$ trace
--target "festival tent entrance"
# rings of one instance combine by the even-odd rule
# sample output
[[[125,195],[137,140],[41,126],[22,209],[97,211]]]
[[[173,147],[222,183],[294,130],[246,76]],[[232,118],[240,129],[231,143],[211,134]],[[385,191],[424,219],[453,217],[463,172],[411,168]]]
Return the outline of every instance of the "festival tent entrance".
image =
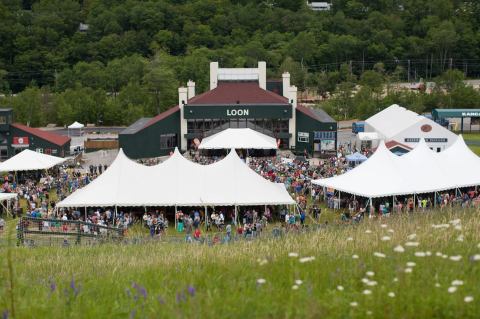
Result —
[[[0,164],[0,172],[9,172],[37,170],[44,170],[60,164],[69,159],[67,158],[62,158],[44,154],[40,153],[27,149],[26,149],[21,152]]]
[[[78,123],[80,122],[75,121],[75,122],[68,126],[68,136],[81,136],[83,132],[84,124]]]
[[[266,135],[249,128],[229,128],[211,136],[204,138],[200,144],[199,149],[211,150],[215,149],[262,149],[266,150],[271,149],[279,149],[275,138]]]
[[[166,162],[153,166],[147,167],[132,161],[120,150],[115,160],[103,174],[89,184],[73,193],[65,199],[57,204],[57,207],[92,207],[185,206],[238,206],[261,205],[289,205],[295,203],[288,193],[284,186],[269,182],[249,168],[238,156],[233,149],[224,159],[210,165],[202,165],[194,163],[184,158],[176,149],[173,155]]]
[[[10,201],[16,199],[18,194],[16,193],[0,193],[0,205],[4,208],[7,215],[11,215],[10,206]],[[7,205],[3,204],[7,201]]]

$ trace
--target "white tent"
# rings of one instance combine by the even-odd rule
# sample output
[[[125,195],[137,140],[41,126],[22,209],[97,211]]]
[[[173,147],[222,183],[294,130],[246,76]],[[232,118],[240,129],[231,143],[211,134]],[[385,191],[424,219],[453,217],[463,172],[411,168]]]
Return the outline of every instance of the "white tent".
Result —
[[[75,122],[68,126],[68,129],[80,129],[84,128],[84,124],[78,123],[80,122],[75,121]]]
[[[199,149],[270,149],[277,149],[278,147],[275,138],[266,135],[249,128],[229,128],[211,136],[204,138],[199,146]]]
[[[62,163],[69,158],[62,158],[44,154],[40,153],[27,149],[23,150],[23,151],[9,159],[1,163],[0,164],[0,172],[18,171],[41,170],[45,170]]]
[[[430,193],[459,188],[480,185],[480,172],[476,169],[467,169],[480,167],[480,158],[472,152],[460,137],[449,149],[440,153],[436,153],[429,148],[423,139],[418,143],[417,147],[407,154],[402,156],[396,156],[390,152],[382,141],[374,154],[360,166],[344,174],[329,178],[312,181],[313,184],[331,188],[344,192],[370,198],[415,194]]]
[[[59,203],[56,207],[74,207],[139,206],[184,206],[233,205],[237,206],[248,205],[271,205],[294,204],[293,200],[288,193],[284,186],[269,182],[249,168],[238,156],[234,150],[228,156],[219,162],[205,166],[191,162],[185,158],[176,150],[168,160],[155,166],[147,167],[132,161],[121,150],[115,160],[106,171],[91,183],[78,190]]]
[[[8,203],[12,200],[17,198],[18,194],[16,193],[0,193],[0,204],[5,210],[7,214],[11,214]],[[7,201],[7,205],[4,204],[5,201]]]

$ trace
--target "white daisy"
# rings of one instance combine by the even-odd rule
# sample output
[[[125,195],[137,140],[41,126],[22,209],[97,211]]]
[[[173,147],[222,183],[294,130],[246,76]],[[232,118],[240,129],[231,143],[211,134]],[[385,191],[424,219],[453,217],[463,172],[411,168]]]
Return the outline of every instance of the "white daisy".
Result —
[[[473,301],[475,299],[471,296],[467,296],[464,298],[464,302],[467,303],[469,303]]]
[[[395,251],[393,252],[401,253],[405,252],[405,250],[401,245],[397,245],[393,250]]]
[[[291,252],[287,255],[290,257],[295,258],[299,256],[299,254],[295,252]]]
[[[418,251],[420,252],[416,252],[413,254],[417,257],[425,257],[426,255],[426,253],[424,252]]]
[[[338,291],[343,291],[344,289],[344,287],[340,285],[338,285],[337,288]]]
[[[463,235],[459,235],[456,240],[456,241],[461,242],[465,241],[464,240],[464,236]]]
[[[372,231],[368,229],[365,231],[365,233],[370,234],[372,233]]]
[[[375,281],[369,281],[365,284],[368,286],[376,286],[377,284],[377,282]]]
[[[354,301],[355,302],[350,302],[350,306],[353,307],[357,307],[358,305],[358,303]]]
[[[372,293],[371,290],[366,289],[365,291],[364,289],[362,293],[366,295],[370,295]]]
[[[457,291],[457,287],[456,286],[452,286],[448,288],[448,292],[451,293],[453,293]]]
[[[398,278],[396,276],[393,280],[393,282],[398,282]]]
[[[384,236],[380,239],[383,241],[390,241],[391,239],[392,238],[388,236]]]
[[[392,229],[388,229],[389,234],[390,233],[394,233],[394,230]]]
[[[395,293],[393,292],[389,292],[388,295],[390,298],[394,298],[395,297]]]
[[[412,273],[413,269],[412,271],[412,268],[407,268],[403,271],[406,273]]]
[[[381,226],[380,224],[381,228],[385,228],[389,227],[385,224],[381,224]]]
[[[353,241],[354,240],[353,237],[349,237],[348,236],[347,241]]]
[[[462,226],[461,225],[457,225],[453,228],[456,230],[461,231],[462,230]]]
[[[352,259],[357,259],[360,257],[358,255],[354,254],[353,256],[352,254]]]
[[[414,233],[407,236],[408,241],[409,240],[413,240],[418,236]]]
[[[415,267],[416,265],[416,263],[414,262],[408,262],[406,263],[407,267]]]
[[[311,257],[303,257],[299,259],[300,264],[301,263],[304,263],[309,262],[315,260],[315,257],[313,256],[309,256]]]
[[[450,256],[449,259],[453,261],[459,261],[463,258],[462,257],[461,255],[458,255],[454,256]]]
[[[374,252],[374,256],[377,257],[381,258],[385,258],[387,256],[385,254],[378,252]]]
[[[295,279],[295,284],[300,286],[303,282],[302,280],[297,279],[296,281]]]
[[[473,255],[471,258],[472,261],[480,261],[480,254],[475,254],[477,255]]]
[[[262,278],[258,278],[256,282],[261,285],[261,284],[265,284],[266,282],[266,280]]]
[[[441,257],[443,256],[443,253],[439,252],[436,252],[436,256]]]
[[[410,247],[415,247],[419,246],[419,243],[417,242],[407,242],[406,241],[405,246]]]
[[[376,274],[372,271],[367,271],[366,274],[367,276],[372,277]]]
[[[460,286],[464,284],[465,283],[461,280],[453,280],[451,284],[453,286]]]
[[[293,285],[292,288],[292,290],[298,290],[299,286],[297,285]]]
[[[436,283],[435,286],[436,287],[438,288],[442,286],[438,283]]]
[[[433,254],[429,251],[427,251],[425,252],[426,256],[430,256]]]

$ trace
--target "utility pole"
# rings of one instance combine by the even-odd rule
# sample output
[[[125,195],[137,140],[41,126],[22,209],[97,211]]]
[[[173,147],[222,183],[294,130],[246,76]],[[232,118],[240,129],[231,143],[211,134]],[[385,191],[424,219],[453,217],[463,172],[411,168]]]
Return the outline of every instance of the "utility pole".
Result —
[[[410,59],[408,59],[408,72],[407,70],[408,76],[408,83],[410,83],[410,70],[411,72],[410,67]]]

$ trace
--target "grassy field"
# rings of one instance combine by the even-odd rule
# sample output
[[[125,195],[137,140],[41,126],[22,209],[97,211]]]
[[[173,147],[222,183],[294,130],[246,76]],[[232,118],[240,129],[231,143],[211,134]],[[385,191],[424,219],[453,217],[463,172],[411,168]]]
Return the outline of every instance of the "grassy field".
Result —
[[[93,247],[51,248],[4,248],[0,253],[1,273],[0,282],[0,312],[7,310],[12,318],[12,296],[16,318],[303,318],[478,318],[480,313],[480,217],[478,212],[437,212],[365,221],[357,226],[332,226],[320,231],[274,239],[213,246],[182,244],[152,243],[144,245],[109,245]],[[13,278],[9,274],[8,259],[12,262]]]

